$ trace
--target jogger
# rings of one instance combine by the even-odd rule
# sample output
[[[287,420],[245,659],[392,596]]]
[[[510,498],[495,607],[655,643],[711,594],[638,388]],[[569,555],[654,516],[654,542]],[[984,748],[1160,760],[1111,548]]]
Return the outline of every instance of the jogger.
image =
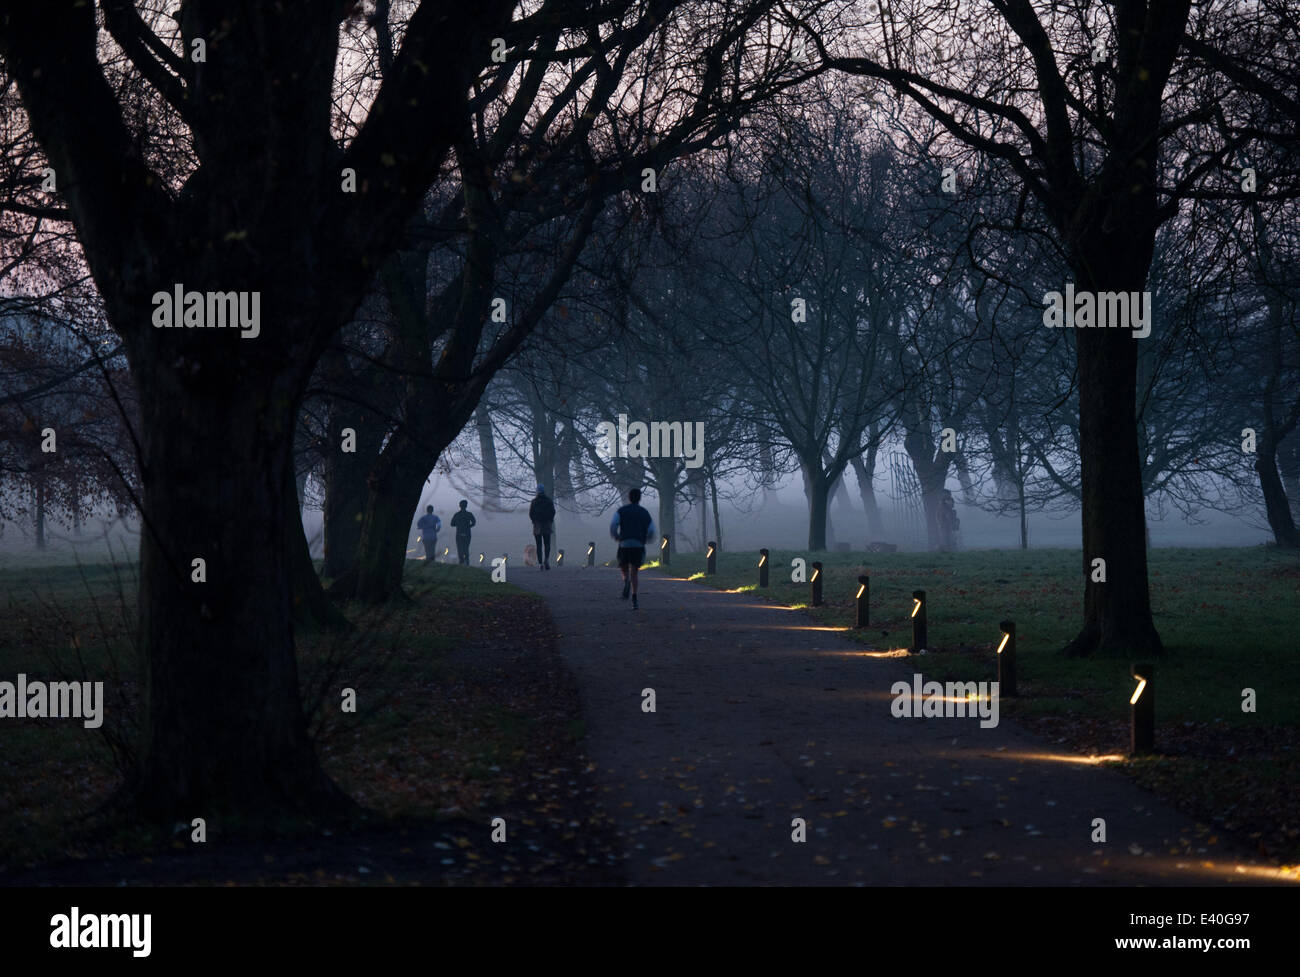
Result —
[[[441,526],[441,519],[434,514],[434,508],[429,504],[426,508],[426,514],[418,520],[417,525],[421,533],[421,538],[424,548],[427,562],[431,563],[436,561],[437,536]]]
[[[610,528],[611,537],[618,541],[617,559],[624,580],[622,596],[626,600],[631,594],[632,608],[638,609],[638,571],[643,562],[647,542],[656,535],[655,525],[649,512],[639,504],[641,496],[640,490],[635,488],[628,492],[629,503],[619,508],[611,521]]]
[[[467,510],[468,500],[461,500],[459,504],[459,511],[451,517],[450,523],[455,530],[459,564],[469,565],[469,554],[471,539],[471,530],[476,524],[476,517]]]

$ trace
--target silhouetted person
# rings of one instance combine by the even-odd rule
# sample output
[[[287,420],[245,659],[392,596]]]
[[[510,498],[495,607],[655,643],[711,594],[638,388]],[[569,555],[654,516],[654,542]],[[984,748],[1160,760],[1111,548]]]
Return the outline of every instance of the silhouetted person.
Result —
[[[441,519],[434,514],[434,508],[429,504],[426,508],[426,514],[418,520],[417,525],[420,530],[427,561],[431,563],[436,561],[436,555],[437,535],[441,527]]]
[[[469,553],[471,538],[471,530],[476,524],[476,517],[467,510],[468,500],[461,500],[459,504],[460,511],[453,515],[450,522],[455,531],[455,536],[458,553],[459,564],[469,565]]]
[[[622,598],[627,600],[630,592],[633,610],[638,608],[638,573],[644,559],[647,542],[657,534],[651,514],[639,504],[642,492],[634,488],[628,494],[629,503],[619,508],[611,521],[610,528],[611,537],[618,541],[617,560],[624,579]]]
[[[537,487],[537,494],[530,506],[529,515],[532,522],[537,555],[541,570],[548,570],[554,519],[556,511],[552,500],[546,496],[544,486],[540,484]]]

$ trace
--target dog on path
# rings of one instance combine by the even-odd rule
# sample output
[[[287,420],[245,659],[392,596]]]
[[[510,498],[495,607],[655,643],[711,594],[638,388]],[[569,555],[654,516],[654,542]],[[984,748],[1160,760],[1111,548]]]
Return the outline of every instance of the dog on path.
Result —
[[[524,549],[524,562],[525,566],[537,566],[537,555],[536,546],[532,544],[527,544]]]

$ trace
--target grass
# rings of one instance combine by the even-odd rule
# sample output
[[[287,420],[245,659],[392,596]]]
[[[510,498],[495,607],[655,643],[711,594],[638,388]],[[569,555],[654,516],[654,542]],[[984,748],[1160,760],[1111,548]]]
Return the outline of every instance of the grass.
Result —
[[[299,670],[317,750],[326,771],[373,816],[398,822],[479,817],[515,800],[536,770],[571,761],[581,726],[575,721],[576,701],[549,656],[550,621],[540,598],[508,584],[492,584],[487,570],[446,564],[409,564],[405,589],[414,600],[377,609],[346,605],[345,614],[359,626],[349,634],[307,633],[298,637]],[[133,566],[30,567],[0,571],[0,678],[11,681],[21,671],[34,678],[79,677],[105,681],[104,729],[90,731],[74,720],[8,719],[0,732],[0,869],[13,870],[54,860],[157,850],[161,839],[135,825],[107,822],[95,812],[123,782],[122,769],[103,733],[133,744],[140,718],[137,656],[134,651],[135,583]],[[357,691],[357,712],[349,715],[340,710],[340,690],[347,686]]]
[[[1148,552],[1153,617],[1166,649],[1156,666],[1157,756],[1114,764],[1139,782],[1194,813],[1242,834],[1268,854],[1300,862],[1300,672],[1295,644],[1300,633],[1300,555],[1269,547],[1225,549],[1156,549]],[[878,648],[905,648],[911,643],[912,590],[926,590],[929,647],[920,667],[927,680],[995,680],[1000,620],[1016,621],[1018,698],[1001,700],[1001,713],[1079,751],[1100,754],[1127,753],[1128,698],[1134,687],[1129,661],[1111,658],[1069,659],[1058,653],[1081,625],[1083,610],[1082,557],[1078,550],[1008,550],[953,553],[821,554],[825,607],[809,608],[810,584],[791,582],[791,560],[814,558],[805,552],[775,551],[770,554],[770,588],[757,588],[757,553],[718,553],[717,574],[706,576],[703,554],[674,554],[668,575],[804,610],[822,626],[844,627],[846,636]],[[870,574],[871,624],[862,630],[852,628],[858,574]],[[1255,690],[1256,712],[1242,711],[1244,689]]]

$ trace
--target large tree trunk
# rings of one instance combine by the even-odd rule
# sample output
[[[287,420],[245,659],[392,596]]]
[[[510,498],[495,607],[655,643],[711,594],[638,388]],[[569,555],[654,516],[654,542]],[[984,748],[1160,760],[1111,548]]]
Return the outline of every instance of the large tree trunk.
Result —
[[[145,816],[188,824],[195,815],[212,819],[228,812],[271,818],[285,812],[317,812],[348,803],[321,770],[308,737],[300,699],[293,635],[289,580],[291,561],[304,550],[289,529],[298,519],[291,462],[291,435],[297,394],[269,376],[245,377],[251,389],[269,391],[267,396],[249,397],[244,384],[230,384],[222,371],[219,382],[202,384],[172,374],[165,353],[135,368],[143,432],[142,478],[147,522],[142,536],[139,598],[141,651],[147,667],[148,724],[133,796]],[[195,582],[194,559],[205,560],[205,582]]]
[[[1065,649],[1066,655],[1102,654],[1134,657],[1157,656],[1164,650],[1152,620],[1148,587],[1145,512],[1135,408],[1138,342],[1129,328],[1093,328],[1074,329],[1078,363],[1082,518],[1082,567],[1085,583],[1085,622],[1082,631]],[[1141,291],[1145,286],[1145,266],[1113,268],[1100,256],[1075,268],[1079,291]],[[1105,582],[1094,579],[1093,560],[1105,560]]]
[[[482,507],[489,511],[499,511],[501,507],[500,481],[494,434],[488,406],[482,403],[476,408],[475,421],[479,438],[482,463]]]

